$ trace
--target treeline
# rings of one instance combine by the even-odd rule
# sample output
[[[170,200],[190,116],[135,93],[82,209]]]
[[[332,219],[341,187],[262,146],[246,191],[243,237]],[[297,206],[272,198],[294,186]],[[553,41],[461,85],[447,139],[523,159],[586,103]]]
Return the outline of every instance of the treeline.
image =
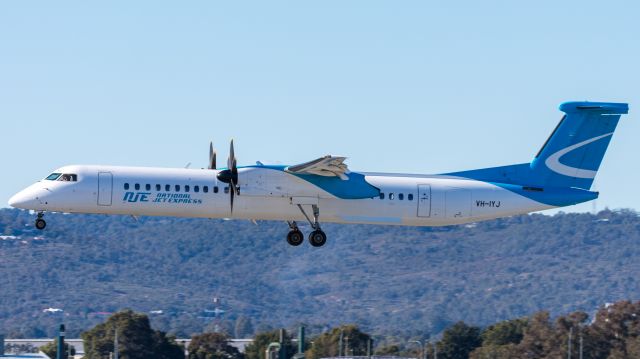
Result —
[[[422,350],[404,351],[399,354],[423,358],[434,358],[436,354],[439,359],[468,359],[560,358],[609,359],[629,359],[640,358],[640,302],[622,301],[605,305],[599,309],[592,319],[586,312],[578,311],[553,319],[547,311],[537,312],[531,316],[502,321],[483,328],[468,325],[461,321],[447,328],[441,337],[426,344]]]
[[[608,304],[599,309],[593,319],[585,313],[579,311],[552,319],[548,312],[538,312],[531,316],[503,321],[482,328],[468,325],[461,321],[447,328],[439,338],[414,337],[401,342],[376,345],[377,338],[360,330],[356,325],[345,325],[333,328],[306,341],[305,359],[316,359],[341,356],[391,355],[418,358],[460,359],[501,359],[524,358],[536,359],[553,358],[616,359],[640,358],[640,302],[621,301],[613,304]],[[163,359],[185,359],[184,350],[188,350],[188,359],[265,359],[265,352],[269,344],[280,340],[279,330],[258,333],[244,353],[240,353],[236,348],[228,344],[229,335],[225,333],[206,333],[193,336],[187,349],[175,342],[175,337],[151,328],[148,316],[126,310],[114,314],[104,322],[82,334],[86,359],[95,359],[107,357],[115,350],[115,335],[118,334],[118,351],[122,359],[154,358]],[[297,350],[292,335],[286,332],[282,344],[286,359],[292,359]],[[56,344],[52,343],[42,350],[55,358]]]

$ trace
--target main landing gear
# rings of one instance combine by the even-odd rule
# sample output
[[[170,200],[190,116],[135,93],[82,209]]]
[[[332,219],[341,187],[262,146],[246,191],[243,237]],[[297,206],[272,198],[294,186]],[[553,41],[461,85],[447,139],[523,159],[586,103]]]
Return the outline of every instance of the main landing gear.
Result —
[[[44,213],[42,212],[38,212],[36,221],[35,222],[35,227],[40,230],[42,230],[46,227],[46,223],[44,219],[43,220]]]
[[[287,241],[290,245],[294,246],[298,246],[302,244],[304,241],[304,236],[303,234],[298,227],[296,222],[294,221],[287,221],[288,224],[291,229],[287,235]]]
[[[324,231],[322,231],[318,220],[319,216],[319,209],[317,205],[312,205],[313,213],[313,219],[312,221],[299,203],[297,206],[310,224],[313,230],[308,237],[309,243],[314,247],[321,247],[326,243],[327,237]],[[287,221],[288,224],[291,229],[287,236],[287,241],[291,246],[300,246],[304,240],[304,236],[298,227],[296,221]]]

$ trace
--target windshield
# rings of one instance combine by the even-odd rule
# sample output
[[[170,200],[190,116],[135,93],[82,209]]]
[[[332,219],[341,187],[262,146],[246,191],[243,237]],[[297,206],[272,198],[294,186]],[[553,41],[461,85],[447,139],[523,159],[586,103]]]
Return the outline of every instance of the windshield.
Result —
[[[73,174],[65,173],[64,174],[60,173],[53,173],[51,174],[45,178],[45,180],[56,181],[72,182],[76,182],[77,180],[77,174]]]

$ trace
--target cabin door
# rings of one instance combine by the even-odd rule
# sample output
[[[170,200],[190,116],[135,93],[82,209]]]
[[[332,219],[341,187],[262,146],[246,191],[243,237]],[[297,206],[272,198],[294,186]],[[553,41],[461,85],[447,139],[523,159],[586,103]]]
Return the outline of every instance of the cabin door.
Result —
[[[418,184],[418,208],[417,217],[431,217],[431,186],[424,184]]]
[[[108,172],[98,172],[98,206],[111,206],[112,204],[113,179],[112,173]]]

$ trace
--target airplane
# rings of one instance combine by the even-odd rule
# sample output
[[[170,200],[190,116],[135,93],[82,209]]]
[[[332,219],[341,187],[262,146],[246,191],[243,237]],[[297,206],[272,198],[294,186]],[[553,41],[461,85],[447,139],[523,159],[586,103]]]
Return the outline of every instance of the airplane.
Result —
[[[9,201],[11,207],[33,210],[37,215],[34,226],[42,231],[47,224],[43,218],[45,212],[112,214],[139,216],[164,216],[285,221],[288,225],[287,242],[294,247],[304,243],[304,235],[297,224],[302,221],[308,222],[312,230],[307,238],[313,247],[322,247],[328,239],[321,227],[321,222],[419,226],[442,226],[475,222],[577,204],[595,199],[600,194],[590,189],[621,115],[628,113],[628,104],[600,102],[565,102],[558,107],[564,116],[533,159],[527,163],[430,175],[375,173],[350,171],[345,162],[346,157],[327,155],[305,163],[293,165],[269,165],[258,162],[254,165],[238,166],[232,139],[226,168],[217,168],[216,160],[217,154],[210,142],[208,169],[127,167],[95,165],[72,165],[59,168],[46,177],[14,195]]]

